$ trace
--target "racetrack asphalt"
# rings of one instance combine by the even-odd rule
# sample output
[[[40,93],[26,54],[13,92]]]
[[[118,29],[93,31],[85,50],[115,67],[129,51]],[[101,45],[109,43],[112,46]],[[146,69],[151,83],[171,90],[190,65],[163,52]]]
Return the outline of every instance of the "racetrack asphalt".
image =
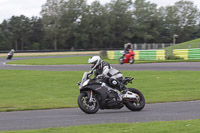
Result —
[[[176,62],[174,63],[155,63],[137,64],[122,64],[124,65],[117,64],[113,64],[111,65],[121,71],[142,71],[146,70],[159,71],[200,71],[200,62]],[[10,69],[29,70],[33,70],[52,71],[88,71],[90,70],[90,66],[89,64],[87,65],[4,65],[7,61],[6,59],[2,58],[0,58],[0,69]],[[20,60],[38,58],[51,58],[70,57],[75,55],[70,55],[72,56],[56,56],[38,57],[17,57],[10,61],[16,60]]]
[[[42,110],[28,111],[6,112],[0,112],[0,131],[11,130],[37,129],[55,127],[63,127],[79,125],[99,124],[106,123],[132,123],[139,122],[160,121],[183,120],[195,119],[200,118],[200,101],[189,101],[187,102],[176,102],[164,103],[146,104],[145,108],[141,111],[137,112],[130,111],[125,107],[119,110],[100,110],[95,114],[89,115],[84,113],[78,108],[64,109]]]
[[[36,129],[54,127],[62,127],[78,125],[98,124],[103,123],[131,123],[138,122],[159,121],[182,120],[186,120],[200,118],[200,101],[188,101],[184,102],[178,102],[162,103],[146,104],[145,108],[141,111],[137,112],[133,112],[124,107],[123,109],[117,110],[100,110],[95,114],[89,115],[82,112],[79,108],[63,109],[43,110],[27,111],[5,112],[0,112],[0,131],[13,130]],[[176,63],[160,63],[138,64],[132,64],[134,65],[126,64],[122,65],[116,64],[112,65],[116,68],[123,71],[141,71],[145,70],[166,71],[200,71],[200,62],[180,62]],[[10,69],[33,70],[61,71],[75,71],[79,70],[84,71],[88,71],[91,67],[88,65],[64,65],[42,66],[40,65],[36,66],[4,65],[3,63],[8,62],[4,58],[0,58],[0,69]],[[30,59],[35,58],[42,58],[40,57],[17,57],[12,60]],[[41,57],[44,58],[53,58],[48,56],[49,57]],[[57,56],[54,58],[58,58],[62,56]],[[64,57],[69,57],[68,55]]]

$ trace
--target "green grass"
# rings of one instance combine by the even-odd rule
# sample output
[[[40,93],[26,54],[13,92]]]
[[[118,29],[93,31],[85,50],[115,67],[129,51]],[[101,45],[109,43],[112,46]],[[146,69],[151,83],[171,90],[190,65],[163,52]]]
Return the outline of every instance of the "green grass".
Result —
[[[0,78],[0,111],[28,110],[39,109],[63,108],[70,107],[77,107],[77,98],[79,94],[79,90],[77,84],[77,82],[81,80],[83,71],[41,71],[19,70],[0,70],[1,77]],[[137,88],[142,91],[146,99],[147,104],[148,103],[177,101],[200,100],[200,88],[199,90],[200,82],[200,71],[123,71],[124,76],[130,76],[135,77],[134,83],[127,86]]]
[[[117,123],[107,124],[87,125],[77,126],[67,127],[55,128],[41,129],[35,130],[7,131],[0,132],[1,133],[80,133],[78,132],[85,133],[199,133],[200,131],[200,119],[196,119],[194,120],[174,121],[167,121],[169,122],[163,121],[157,122],[137,123]]]
[[[71,57],[55,58],[47,58],[33,59],[19,60],[6,63],[8,64],[19,64],[34,65],[56,65],[71,64],[87,64],[88,60],[90,56],[79,56],[77,57]]]
[[[69,64],[67,65],[80,64],[89,64],[87,63],[90,56],[80,56],[78,57],[71,57],[55,58],[45,58],[35,59],[19,60],[15,61],[7,62],[7,64],[13,64],[30,65],[64,65]],[[157,63],[174,62],[200,62],[200,60],[186,60],[188,61],[182,60],[167,60],[165,61],[135,61],[135,64],[148,63]],[[111,64],[119,64],[119,60],[116,60],[104,59],[104,61],[109,62]]]
[[[199,48],[200,46],[200,38],[193,40],[181,43],[177,44],[173,46],[166,47],[165,50],[167,50],[168,55],[172,55],[171,54],[172,49],[188,49],[189,48],[188,45],[190,45],[190,48]]]

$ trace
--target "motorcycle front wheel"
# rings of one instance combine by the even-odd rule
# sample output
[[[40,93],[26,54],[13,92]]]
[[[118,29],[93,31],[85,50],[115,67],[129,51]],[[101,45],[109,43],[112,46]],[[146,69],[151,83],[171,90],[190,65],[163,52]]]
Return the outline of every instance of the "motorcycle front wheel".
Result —
[[[12,55],[8,55],[7,60],[11,60],[13,56]]]
[[[90,98],[91,97],[88,97],[87,93],[85,93],[81,92],[78,98],[78,104],[80,109],[84,112],[88,114],[92,114],[96,113],[99,109],[99,102],[95,95],[92,95],[92,100],[90,101],[89,102]]]
[[[124,57],[120,57],[119,62],[121,64],[123,64]]]
[[[130,91],[138,95],[139,97],[139,99],[137,100],[131,101],[127,101],[129,102],[125,103],[125,105],[129,110],[134,111],[139,111],[143,109],[145,105],[145,99],[142,93],[138,90],[134,88],[129,88],[129,92]]]

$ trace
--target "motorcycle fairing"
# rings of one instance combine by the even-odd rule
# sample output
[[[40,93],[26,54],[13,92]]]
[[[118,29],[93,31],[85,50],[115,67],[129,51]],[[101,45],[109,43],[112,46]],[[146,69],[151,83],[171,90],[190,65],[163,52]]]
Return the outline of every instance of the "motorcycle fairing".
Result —
[[[98,97],[102,99],[99,99],[100,101],[101,108],[105,108],[106,104],[106,99],[108,95],[108,89],[105,87],[100,85],[92,84],[93,85],[88,85],[81,88],[80,90],[81,92],[93,90],[92,91],[100,96]],[[91,93],[86,93],[89,94],[88,98],[89,96],[90,98],[90,94]]]

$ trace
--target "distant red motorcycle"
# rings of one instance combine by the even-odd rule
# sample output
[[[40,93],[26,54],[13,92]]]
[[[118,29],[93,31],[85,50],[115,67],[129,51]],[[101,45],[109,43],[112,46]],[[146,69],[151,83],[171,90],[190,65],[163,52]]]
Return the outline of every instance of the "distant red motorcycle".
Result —
[[[134,58],[135,54],[133,50],[129,49],[129,52],[125,53],[124,54],[121,58],[120,56],[119,62],[120,64],[127,63],[133,64],[134,62]]]

